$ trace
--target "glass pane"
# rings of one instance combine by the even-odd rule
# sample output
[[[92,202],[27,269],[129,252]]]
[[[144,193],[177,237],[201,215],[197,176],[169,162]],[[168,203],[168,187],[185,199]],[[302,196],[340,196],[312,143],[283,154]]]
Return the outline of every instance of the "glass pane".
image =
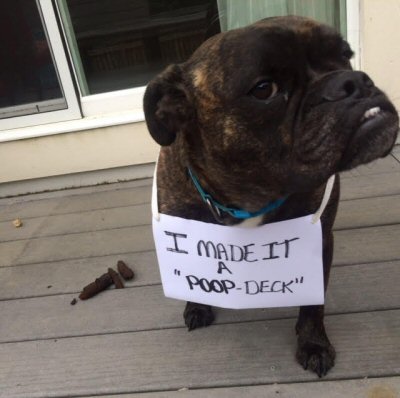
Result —
[[[54,64],[53,59],[46,36],[45,30],[36,0],[0,0],[0,60],[0,119],[10,117],[32,114],[68,108],[64,98]]]
[[[221,17],[221,22],[222,30],[228,30],[244,26],[263,18],[274,16],[293,15],[298,15],[312,18],[334,27],[346,38],[346,0],[249,0],[245,1],[239,0],[218,0],[218,6]]]
[[[71,48],[79,48],[79,54],[72,50],[75,67],[80,82],[84,82],[88,94],[93,94],[147,85],[150,79],[171,63],[178,63],[186,60],[197,47],[207,38],[220,31],[217,13],[216,0],[59,0],[63,22],[66,26],[67,37]],[[72,25],[72,29],[68,24],[68,20]]]

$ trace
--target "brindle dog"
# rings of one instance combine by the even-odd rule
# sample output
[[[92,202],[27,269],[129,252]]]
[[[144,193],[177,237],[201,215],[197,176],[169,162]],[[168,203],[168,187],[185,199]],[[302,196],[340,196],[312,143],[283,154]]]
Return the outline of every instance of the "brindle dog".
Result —
[[[157,178],[160,213],[213,223],[236,224],[241,221],[225,213],[216,219],[209,207],[201,198],[188,174],[188,166],[194,172],[203,188],[220,203],[252,212],[279,198],[288,197],[282,206],[262,217],[261,224],[299,217],[315,212],[320,205],[327,179],[332,175],[389,154],[395,142],[398,129],[398,115],[393,105],[364,72],[352,71],[349,60],[353,54],[347,42],[331,28],[301,17],[276,17],[262,20],[252,25],[213,36],[198,49],[186,63],[171,66],[150,82],[145,93],[144,106],[147,124],[152,137],[161,145]],[[305,306],[300,308],[296,329],[298,337],[297,360],[305,369],[309,368],[322,377],[334,365],[335,351],[326,334],[323,321],[325,306]],[[328,205],[322,216],[324,279],[326,288],[332,261],[333,245],[332,229],[339,199],[339,180],[338,176]],[[188,302],[183,316],[189,330],[211,324],[214,318],[211,306]]]

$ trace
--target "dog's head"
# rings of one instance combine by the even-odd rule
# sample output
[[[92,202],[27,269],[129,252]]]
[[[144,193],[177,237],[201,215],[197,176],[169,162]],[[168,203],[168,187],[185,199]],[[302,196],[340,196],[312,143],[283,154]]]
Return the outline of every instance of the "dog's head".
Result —
[[[280,195],[309,190],[319,186],[331,175],[388,154],[394,144],[398,128],[398,117],[394,106],[364,72],[352,71],[349,60],[353,54],[347,42],[331,28],[301,17],[278,17],[263,20],[247,27],[216,35],[203,44],[186,63],[169,67],[149,84],[144,97],[144,109],[149,130],[154,139],[163,146],[173,145],[177,147],[186,166],[191,166],[214,187],[222,187],[230,193],[229,198],[233,204],[241,196],[244,188],[255,198],[250,207],[256,208],[265,201],[262,194],[266,188]]]

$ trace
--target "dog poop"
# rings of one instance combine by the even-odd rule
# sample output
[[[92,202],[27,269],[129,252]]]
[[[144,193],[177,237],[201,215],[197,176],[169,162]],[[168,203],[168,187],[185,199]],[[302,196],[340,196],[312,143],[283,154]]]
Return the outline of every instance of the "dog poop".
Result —
[[[119,260],[117,264],[117,267],[119,272],[122,276],[124,280],[130,280],[134,278],[134,273],[131,268],[130,268],[121,260]]]
[[[112,279],[113,282],[116,288],[116,289],[120,289],[124,288],[123,282],[122,281],[117,272],[111,268],[108,268],[108,273]]]
[[[82,300],[86,300],[105,290],[114,283],[116,289],[120,289],[124,288],[123,282],[118,273],[112,268],[108,268],[108,272],[104,274],[98,278],[93,282],[84,287],[82,291],[78,297]],[[134,275],[133,271],[121,260],[117,262],[117,267],[124,280],[129,280],[133,279]],[[71,302],[72,306],[74,304]]]
[[[113,282],[113,280],[109,274],[110,273],[105,273],[93,282],[83,288],[83,290],[79,296],[80,300],[85,300],[90,298],[102,291],[108,288]]]

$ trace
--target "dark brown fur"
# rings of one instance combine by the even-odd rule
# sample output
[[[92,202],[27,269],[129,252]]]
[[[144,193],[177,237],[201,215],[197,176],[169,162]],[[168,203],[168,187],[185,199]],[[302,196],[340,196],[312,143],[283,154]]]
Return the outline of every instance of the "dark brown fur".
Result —
[[[398,117],[393,105],[365,74],[351,71],[348,45],[333,29],[308,19],[297,17],[283,17],[263,20],[248,27],[227,32],[213,37],[201,46],[185,64],[172,65],[150,83],[145,95],[144,107],[149,130],[155,140],[163,146],[160,154],[157,179],[160,212],[207,222],[217,223],[209,209],[200,197],[187,173],[187,167],[191,167],[198,177],[204,189],[221,203],[254,212],[269,202],[283,196],[289,196],[284,205],[263,217],[263,223],[288,219],[314,213],[320,205],[327,179],[331,175],[388,154],[394,144],[398,126]],[[323,322],[323,306],[301,307],[296,328],[298,339],[297,359],[304,368],[309,368],[322,376],[334,365],[335,352],[326,335]],[[325,288],[328,282],[333,250],[332,228],[339,198],[339,178],[337,178],[332,195],[322,218]],[[214,318],[211,307],[189,302],[183,315],[189,330],[210,324]],[[265,77],[277,83],[280,93],[270,101],[260,101],[251,95],[254,85]],[[367,109],[380,106],[384,118],[378,129],[360,129],[361,119]],[[222,220],[227,226],[239,221],[226,214]]]

